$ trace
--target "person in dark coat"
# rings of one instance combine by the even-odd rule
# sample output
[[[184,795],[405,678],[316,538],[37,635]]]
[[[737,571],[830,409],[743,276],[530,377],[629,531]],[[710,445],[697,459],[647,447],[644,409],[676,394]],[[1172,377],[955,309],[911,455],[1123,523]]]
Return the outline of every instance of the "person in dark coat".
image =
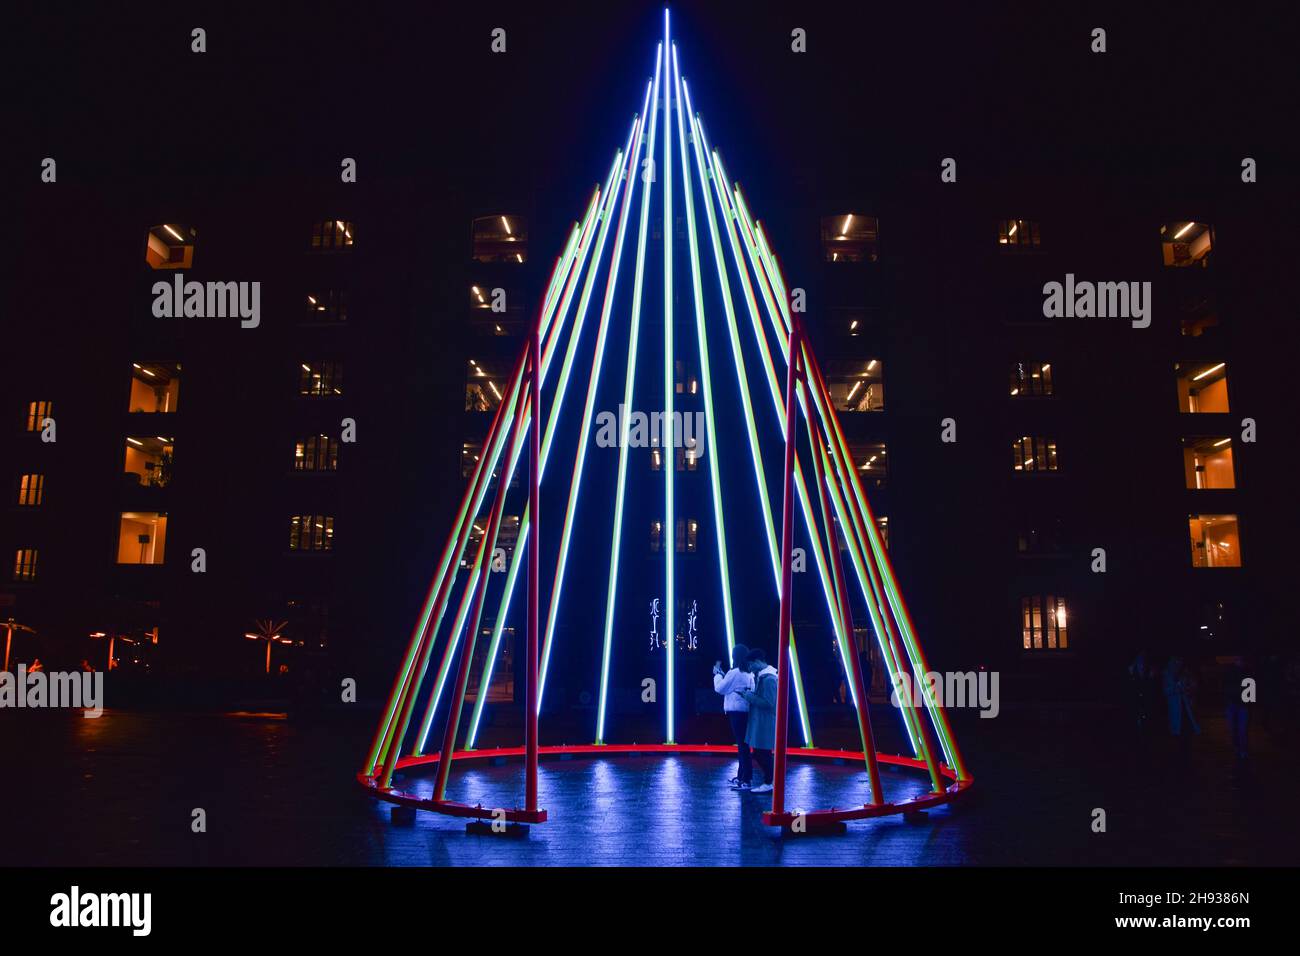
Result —
[[[751,792],[757,793],[770,792],[773,788],[774,767],[773,762],[773,751],[775,744],[777,694],[777,670],[767,663],[764,652],[759,649],[752,649],[749,654],[748,668],[755,681],[755,688],[741,693],[749,705],[749,716],[746,729],[746,740],[754,760],[762,770],[764,779],[762,784],[752,787]]]

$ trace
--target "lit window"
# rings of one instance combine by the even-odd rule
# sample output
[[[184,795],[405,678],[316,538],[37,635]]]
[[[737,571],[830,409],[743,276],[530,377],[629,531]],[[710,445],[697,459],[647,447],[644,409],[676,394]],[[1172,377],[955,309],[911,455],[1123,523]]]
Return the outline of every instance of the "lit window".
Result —
[[[1212,249],[1212,228],[1206,224],[1193,221],[1181,221],[1160,226],[1163,261],[1166,267],[1208,266],[1210,253]]]
[[[1182,439],[1186,486],[1189,489],[1230,489],[1235,487],[1232,441],[1231,437],[1204,437],[1200,438],[1186,438]]]
[[[346,249],[353,246],[355,231],[354,222],[339,220],[327,220],[313,224],[310,248],[314,251],[325,251]]]
[[[848,412],[882,411],[884,407],[883,374],[883,363],[876,359],[864,361],[835,360],[828,363],[827,382],[836,410]]]
[[[888,516],[876,515],[876,526],[882,543],[887,551],[889,548],[889,521]]]
[[[1199,363],[1179,363],[1175,365],[1179,408],[1182,413],[1229,413],[1228,389],[1226,363],[1220,362],[1203,362]]]
[[[525,319],[521,305],[525,298],[522,294],[510,292],[503,288],[476,284],[471,284],[469,292],[469,304],[472,330],[478,335],[500,337],[519,335],[524,329]]]
[[[1189,515],[1189,531],[1193,566],[1199,568],[1240,567],[1242,563],[1238,519],[1236,514],[1201,515]]]
[[[168,485],[173,477],[174,450],[173,439],[164,436],[126,437],[124,471],[132,484],[160,488]]]
[[[334,517],[325,515],[307,514],[290,516],[290,530],[289,549],[296,551],[332,551],[334,528]]]
[[[18,495],[18,505],[26,507],[33,507],[38,506],[42,503],[44,478],[44,474],[25,474],[20,477]]]
[[[513,627],[506,626],[502,628],[500,641],[495,662],[491,667],[489,683],[485,693],[486,703],[513,703],[515,691],[515,631]],[[477,702],[484,674],[488,667],[488,655],[491,649],[491,635],[494,628],[485,621],[475,646],[465,698],[467,702]]]
[[[32,401],[29,406],[26,429],[29,432],[41,431],[44,427],[45,420],[52,417],[52,401]]]
[[[144,564],[155,565],[164,563],[166,533],[168,519],[166,513],[150,512],[125,512],[120,514],[117,564]]]
[[[881,325],[879,310],[856,306],[851,307],[832,307],[830,329],[839,337],[856,338],[876,329]]]
[[[1058,470],[1057,447],[1056,441],[1038,436],[1025,436],[1013,443],[1013,463],[1015,471],[1032,472],[1053,472]]]
[[[649,448],[650,456],[650,466],[652,472],[657,472],[662,470],[663,457],[661,449],[657,448]]]
[[[1186,337],[1199,337],[1217,328],[1219,324],[1218,310],[1212,297],[1205,295],[1195,295],[1181,302],[1179,309],[1179,318],[1180,334]]]
[[[483,263],[507,262],[522,263],[526,261],[528,236],[526,220],[516,215],[495,214],[476,218],[472,225],[472,257],[475,261]]]
[[[1064,598],[1049,594],[1044,596],[1036,595],[1021,598],[1023,649],[1032,651],[1045,650],[1064,650],[1068,648],[1067,616]]]
[[[699,383],[693,366],[686,359],[676,359],[675,364],[675,394],[689,394],[693,395],[698,393]]]
[[[469,440],[462,443],[462,448],[460,458],[462,479],[468,480],[472,478],[482,453],[482,442],[478,440]],[[524,469],[520,467],[516,467],[511,477],[510,488],[518,487],[520,480],[520,474]],[[489,489],[493,487],[493,483],[501,470],[504,453],[498,459],[497,466],[488,485]]]
[[[878,221],[876,217],[847,213],[821,218],[821,235],[824,257],[827,262],[851,262],[876,261],[878,257]]]
[[[495,547],[503,550],[508,561],[517,544],[520,524],[520,516],[507,514],[502,516],[497,535]],[[460,563],[463,568],[471,567],[477,558],[479,546],[485,533],[491,516],[486,514],[476,519],[471,529]],[[490,553],[484,559],[490,563],[493,557]]]
[[[294,471],[337,471],[340,442],[335,438],[321,434],[309,436],[295,443]]]
[[[698,520],[691,518],[680,518],[676,520],[675,533],[675,550],[680,553],[693,553],[697,551],[698,529]]]
[[[696,471],[704,447],[698,443],[690,449],[679,445],[675,450],[675,464],[677,472],[690,471]],[[652,470],[657,470],[652,463]]]
[[[483,412],[495,410],[502,401],[508,373],[504,362],[485,360],[481,361],[472,358],[468,361],[465,394],[465,411]]]
[[[663,526],[661,521],[652,521],[650,524],[650,549],[652,553],[658,553],[662,548],[662,538]]]
[[[128,409],[133,413],[171,413],[177,410],[181,366],[177,363],[132,363],[132,374]]]
[[[300,376],[299,395],[309,397],[329,397],[342,395],[343,373],[342,361],[319,361],[310,363],[300,363]]]
[[[30,582],[35,580],[38,554],[37,549],[18,549],[16,553],[13,578],[17,582]]]
[[[340,323],[346,321],[348,307],[347,294],[345,290],[330,288],[307,293],[303,301],[305,310],[304,321],[315,323]]]
[[[146,261],[151,268],[156,270],[187,269],[192,266],[195,239],[198,233],[193,228],[176,224],[163,224],[151,228],[147,235]]]
[[[1022,248],[1037,248],[1040,244],[1039,224],[1035,221],[1019,219],[998,220],[998,244],[1003,247]]]
[[[1061,555],[1065,552],[1065,546],[1063,526],[1060,519],[1041,519],[1023,523],[1017,531],[1017,553],[1026,556]]]
[[[1051,363],[1031,362],[1016,362],[1013,367],[1010,376],[1010,396],[1019,398],[1032,397],[1051,397],[1054,393]]]
[[[849,444],[849,452],[862,484],[866,487],[883,487],[886,483],[888,472],[887,448],[883,442],[861,443],[854,442]]]

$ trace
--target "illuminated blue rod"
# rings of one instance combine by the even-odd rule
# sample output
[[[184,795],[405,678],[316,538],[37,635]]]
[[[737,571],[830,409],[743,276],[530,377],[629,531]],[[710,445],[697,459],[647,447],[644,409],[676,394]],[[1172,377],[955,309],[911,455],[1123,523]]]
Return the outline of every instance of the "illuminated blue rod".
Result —
[[[567,562],[573,526],[576,516],[594,412],[603,365],[609,329],[634,189],[634,177],[642,139],[638,135],[634,144],[629,144],[627,173],[628,187],[624,192],[611,267],[607,278],[591,372],[579,435],[562,533],[559,554],[547,619],[539,684],[539,708],[544,692],[567,567]],[[651,88],[647,82],[646,98],[641,115],[644,116],[649,104]]]
[[[767,348],[762,323],[745,264],[740,252],[740,242],[744,235],[738,223],[733,229],[732,223],[740,217],[731,203],[727,177],[717,153],[710,153],[715,190],[721,208],[734,263],[740,275],[751,326],[761,355],[778,422],[784,433],[785,415],[784,402],[776,375],[775,364]],[[796,453],[794,479],[805,526],[812,540],[813,552],[831,625],[847,673],[849,673],[848,644],[830,580],[830,573],[822,547],[804,476]],[[701,123],[697,122],[703,148],[708,150]],[[856,691],[851,686],[853,702],[857,706]]]
[[[740,396],[745,415],[746,428],[759,498],[759,511],[762,516],[767,537],[775,587],[779,596],[781,584],[780,558],[766,485],[766,479],[754,425],[755,417],[751,400],[730,285],[713,205],[707,183],[714,173],[706,167],[703,150],[703,134],[691,104],[688,84],[683,80],[682,84],[688,115],[693,131],[692,140],[719,282]],[[789,658],[792,672],[797,677],[794,682],[805,743],[809,748],[814,744],[801,682],[798,678],[797,654],[792,640]]]
[[[701,365],[701,378],[707,426],[706,438],[709,461],[706,463],[709,473],[714,514],[720,584],[723,601],[727,660],[731,662],[734,645],[735,629],[728,569],[724,512],[722,504],[712,389],[711,368],[708,349],[694,206],[691,183],[691,168],[687,154],[687,138],[682,105],[682,87],[676,48],[674,44],[673,59],[675,106],[677,113],[679,150],[683,173],[683,196],[685,201],[698,346]]]
[[[545,313],[549,316],[554,309],[554,322],[549,325],[554,334],[551,338],[550,350],[543,355],[541,374],[544,385],[555,345],[563,329],[577,278],[591,248],[590,237],[595,220],[599,219],[600,209],[608,200],[617,171],[621,168],[621,154],[616,154],[607,178],[605,192],[596,192],[588,210],[587,221],[582,228],[575,226],[566,253],[571,250],[574,242],[579,242],[579,249],[573,259],[566,283],[566,275],[556,275],[547,291]],[[441,671],[432,691],[415,752],[422,753],[445,685],[445,674]],[[543,446],[539,471],[543,471],[552,435],[549,427]],[[459,623],[448,636],[453,655],[461,637]],[[509,482],[513,476],[515,463],[498,475],[498,480]],[[527,510],[521,524],[516,552],[522,551]],[[570,339],[576,338],[580,330],[576,321],[570,332]],[[475,579],[471,573],[467,586],[472,588]],[[480,493],[480,502],[487,489],[487,482]],[[471,519],[477,513],[479,505],[476,501]],[[492,653],[499,644],[499,638],[494,640]],[[635,119],[631,128],[637,128]],[[540,334],[547,335],[544,327]],[[561,295],[562,287],[567,291]]]
[[[642,114],[634,118],[624,150],[617,154],[603,194],[605,198],[601,214],[601,227],[596,250],[579,305],[579,319],[571,336],[562,371],[562,381],[567,381],[579,335],[577,331],[584,322],[594,281],[597,276],[620,185],[624,180],[630,184],[623,194],[624,222],[632,183],[631,172],[637,166],[633,146],[639,143],[639,132]],[[480,686],[485,689],[490,683],[522,560],[522,556],[530,527],[530,513],[527,505],[520,523],[519,540],[507,577]],[[540,474],[544,477],[557,421],[557,411],[563,399],[562,393],[557,391],[543,444],[539,467]],[[466,740],[466,747],[472,750],[482,716],[484,696],[481,692],[476,702]],[[540,672],[538,706],[540,712],[551,648],[551,638],[548,630]],[[616,275],[621,257],[621,237],[617,242],[612,271]],[[605,307],[602,319],[602,327],[607,324],[609,307]],[[567,552],[567,525],[562,553]],[[629,157],[625,170],[623,157]],[[647,84],[646,100],[650,96]]]
[[[613,625],[615,610],[627,466],[629,414],[621,415],[619,424],[620,440],[617,488],[614,506],[614,523],[610,559],[596,733],[596,744],[602,744],[606,712]],[[650,202],[654,178],[647,172],[641,207],[628,353],[623,407],[631,410],[638,347]],[[656,69],[652,90],[647,155],[653,158],[657,132],[658,92],[661,77],[663,49],[656,50]]]

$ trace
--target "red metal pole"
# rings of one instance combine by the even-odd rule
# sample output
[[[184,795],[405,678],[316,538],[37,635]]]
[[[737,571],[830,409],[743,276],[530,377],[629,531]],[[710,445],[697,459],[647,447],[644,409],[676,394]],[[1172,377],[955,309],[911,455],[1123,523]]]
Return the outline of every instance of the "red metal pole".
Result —
[[[788,722],[788,702],[790,679],[789,653],[792,591],[793,506],[793,480],[796,434],[796,409],[795,387],[800,361],[799,343],[802,333],[796,320],[791,333],[786,390],[785,454],[783,483],[782,548],[780,608],[777,661],[778,679],[774,758],[772,815],[784,814],[784,793]]]
[[[487,528],[476,559],[481,573],[473,594],[470,613],[466,621],[467,630],[462,645],[455,687],[444,730],[434,794],[434,800],[444,800],[452,758],[480,624],[487,588],[491,575],[490,565],[498,536],[509,484],[507,471],[522,435],[522,429],[516,429],[511,437],[498,481],[498,488]],[[516,414],[521,416],[527,413],[527,396],[522,389],[517,397]]]
[[[370,773],[381,767],[380,779],[382,787],[388,785],[410,717],[410,713],[427,665],[424,659],[431,653],[431,645],[437,638],[432,624],[439,619],[459,571],[458,555],[465,547],[475,516],[469,509],[492,474],[487,451],[495,442],[498,430],[503,427],[506,404],[503,400],[498,406],[482,446],[483,451],[476,466],[473,478],[463,495],[461,505],[466,511],[462,522],[451,529],[444,550],[452,549],[452,556],[443,575],[432,579],[426,602],[434,598],[435,603],[423,626],[418,624],[412,636],[412,645],[409,651],[411,666],[405,673],[398,671],[389,700],[391,709],[387,722],[381,719],[372,748],[376,755],[376,762],[365,769]],[[523,375],[528,356],[522,349],[510,378],[512,390],[516,379]]]
[[[835,595],[846,637],[846,670],[853,687],[853,693],[873,801],[878,804],[885,802],[880,782],[878,762],[868,706],[867,691],[859,665],[859,648],[855,633],[851,606],[826,483],[830,478],[829,463],[826,458],[825,447],[826,437],[819,427],[809,418],[809,436],[813,446],[813,460],[824,522],[827,526]]]
[[[531,344],[531,377],[529,383],[532,395],[531,439],[529,454],[529,506],[531,518],[531,541],[527,543],[529,562],[528,638],[527,647],[526,696],[526,809],[534,813],[538,808],[538,729],[539,625],[539,557],[541,536],[539,493],[541,436],[540,432],[541,406],[540,388],[541,368],[541,350],[540,327],[534,327]]]

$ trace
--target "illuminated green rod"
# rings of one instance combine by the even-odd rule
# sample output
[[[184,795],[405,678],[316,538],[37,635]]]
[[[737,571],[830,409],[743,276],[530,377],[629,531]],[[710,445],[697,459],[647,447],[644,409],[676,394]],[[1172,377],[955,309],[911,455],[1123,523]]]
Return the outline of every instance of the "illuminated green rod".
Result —
[[[602,222],[595,254],[577,316],[570,332],[570,341],[541,450],[539,469],[539,480],[544,476],[557,422],[557,412],[563,400],[573,354],[585,320],[592,278],[597,272],[607,235],[609,218],[617,195],[623,156],[627,154],[626,149],[617,153],[608,175],[604,192],[596,194],[602,198],[601,212],[595,217]],[[515,551],[495,625],[482,687],[490,681],[492,663],[499,645],[506,611],[518,573],[519,558],[526,544],[531,515],[526,505],[520,525]],[[415,753],[422,754],[449,671],[455,641],[459,641],[459,625],[448,640],[453,641],[444,657],[422,724]],[[561,306],[560,315],[566,315],[578,277],[587,260],[592,245],[587,241]],[[472,742],[481,715],[484,696],[480,693],[476,699],[475,714],[467,741]],[[558,344],[558,333],[549,343],[550,352],[542,356],[542,377],[546,379],[548,364]],[[631,147],[639,121],[634,116],[627,146]],[[514,475],[513,465],[502,479],[508,482]],[[589,240],[593,229],[589,228],[583,233]]]
[[[783,288],[779,309],[774,300],[774,296],[769,286],[769,276],[753,250],[743,201],[737,190],[734,196],[735,215],[748,248],[752,264],[779,342],[788,362],[788,331],[791,319],[785,311],[786,303]],[[893,654],[892,643],[887,640],[888,635],[879,629],[883,626],[880,610],[883,606],[883,600],[873,602],[868,596],[868,609],[877,632],[877,640],[892,677],[900,672]],[[916,716],[907,708],[900,708],[901,716],[910,738],[915,754],[922,754],[924,747],[924,738],[915,722]],[[769,384],[773,390],[774,401],[781,405],[776,391],[775,360],[768,358]],[[805,394],[801,391],[798,396],[806,418],[810,414]],[[715,153],[720,182],[727,183],[726,176]],[[754,314],[756,336],[761,334],[758,317]],[[847,643],[841,641],[841,655],[847,655]],[[814,401],[818,400],[817,389],[810,389],[814,395]],[[805,345],[804,354],[809,356],[812,350]],[[764,342],[763,350],[766,357],[768,353]],[[845,525],[847,537],[849,525]]]
[[[630,423],[639,335],[650,202],[654,177],[648,170],[642,195],[629,342],[623,406],[619,418],[619,460],[607,597],[595,744],[602,744],[606,712],[613,625],[615,611],[628,452],[628,427]],[[657,131],[658,93],[662,69],[663,48],[656,51],[656,71],[652,87],[647,156],[653,157]]]
[[[667,730],[665,744],[675,744],[675,595],[674,591],[675,559],[675,458],[677,439],[673,421],[674,401],[673,312],[673,264],[672,245],[674,232],[672,210],[672,117],[671,86],[667,62],[672,48],[669,33],[669,11],[665,8],[664,69],[663,105],[665,116],[663,162],[664,189],[663,220],[664,262],[663,266],[664,364],[665,407],[661,437],[664,446],[665,526],[661,540],[669,543],[663,550],[665,557],[665,633],[667,640],[665,661],[667,682],[666,723]]]
[[[848,484],[865,520],[854,514],[841,515],[861,586],[878,631],[878,639],[891,665],[891,674],[896,680],[899,669],[888,650],[888,644],[881,633],[876,604],[888,604],[914,674],[928,673],[928,665],[912,631],[905,604],[897,588],[888,556],[881,541],[866,495],[852,466],[852,459],[838,417],[819,387],[810,390],[828,435],[833,437],[833,459],[842,481]],[[761,256],[762,264],[779,295],[775,298],[781,307],[773,316],[773,322],[784,349],[788,352],[788,331],[790,320],[785,289],[777,264],[759,225],[751,224],[742,196],[737,198],[743,223],[749,224],[754,236],[753,244]],[[961,757],[941,706],[933,698],[933,690],[922,682],[929,716],[938,733],[948,764],[958,770],[959,776],[965,773]],[[865,552],[860,558],[855,552],[863,547],[861,536],[866,536],[875,557],[874,566],[881,569],[880,582],[872,570],[873,562],[865,562]],[[810,349],[805,346],[804,354],[820,381],[820,371]],[[883,593],[874,602],[868,591],[868,579],[873,592],[880,586]],[[913,739],[914,748],[925,742],[919,733]],[[911,709],[901,708],[906,715]]]
[[[418,753],[423,749],[432,720],[432,710],[436,709],[459,638],[459,626],[449,636],[444,650],[434,691],[429,697],[429,704],[421,733],[417,735],[414,751]],[[567,305],[571,298],[571,291],[590,250],[590,243],[585,241],[590,237],[602,195],[601,190],[595,189],[580,231],[575,225],[574,235],[583,237],[575,269],[568,284],[569,294],[564,297],[564,311],[558,312],[559,324],[563,324],[567,311]],[[417,693],[424,680],[445,609],[444,603],[444,609],[439,611],[433,632],[425,646],[418,672],[419,676],[412,693]],[[554,276],[545,301],[544,314],[548,316],[555,307],[560,282],[565,276],[561,273]],[[490,464],[494,469],[502,442],[496,439],[504,437],[504,430],[499,436],[495,435]],[[519,386],[521,372],[517,372],[510,392],[510,411],[514,408],[514,398]],[[487,490],[487,481],[480,490],[471,515],[475,515]],[[543,356],[541,375],[544,382],[548,369],[548,361],[553,355],[549,354]],[[467,525],[457,551],[463,551],[468,535]],[[403,719],[397,741],[404,738],[407,720]],[[385,780],[389,778],[391,760],[385,760]],[[617,154],[609,175],[620,164]],[[552,337],[551,346],[553,350],[559,336],[558,332]],[[540,328],[540,334],[545,335],[546,327],[544,322]],[[393,743],[389,740],[387,747],[392,749]],[[502,480],[510,481],[508,473]],[[573,243],[571,239],[568,249],[572,249]]]
[[[689,160],[687,156],[687,138],[683,116],[681,86],[677,50],[673,45],[673,66],[679,149],[683,172],[683,193],[685,202],[697,336],[700,359],[707,432],[708,468],[715,519],[721,590],[723,600],[727,661],[731,662],[735,630],[727,560],[725,527],[720,485],[719,462],[716,440],[710,365],[707,342],[701,277]]]
[[[769,389],[779,421],[785,422],[784,404],[774,359],[768,348],[758,308],[747,278],[748,274],[740,255],[737,234],[746,242],[750,263],[755,272],[756,281],[770,314],[776,315],[771,295],[759,262],[749,245],[744,222],[738,213],[720,157],[715,150],[712,154],[715,183],[727,221],[737,220],[736,232],[727,226],[737,270],[741,273],[753,332],[766,370]],[[814,531],[815,523],[800,458],[795,456],[795,477],[803,516],[813,542],[815,556],[828,611],[844,665],[848,674],[849,636],[843,632],[842,621],[835,605],[828,564],[820,539]],[[800,404],[806,417],[809,411],[803,392],[799,391]],[[851,684],[850,690],[856,707],[856,688]]]
[[[692,125],[692,140],[711,240],[732,353],[750,448],[761,513],[767,537],[775,587],[779,596],[781,583],[780,562],[765,474],[755,428],[755,420],[728,277],[712,201],[708,193],[707,183],[713,174],[707,170],[702,149],[702,134],[691,104],[688,84],[683,80],[682,85],[687,107],[688,119]],[[790,648],[791,669],[806,747],[813,747],[811,727],[804,696],[795,642],[791,633]]]
[[[875,560],[867,560],[866,553],[854,558],[864,596],[873,614],[873,623],[880,627],[873,604],[878,602],[882,613],[887,609],[904,646],[913,673],[927,673],[928,667],[923,652],[910,629],[910,620],[900,621],[900,611],[906,617],[906,606],[898,590],[889,560],[864,491],[852,464],[852,458],[838,418],[821,388],[810,388],[811,393],[828,435],[833,436],[833,459],[842,481],[849,485],[860,511],[840,516],[847,529],[853,529],[854,535],[846,535],[852,550],[864,548],[861,538],[866,537]],[[778,339],[788,333],[790,318],[787,308],[787,297],[778,266],[759,225],[752,223],[754,242],[770,279],[780,294],[777,299],[782,309],[772,318],[775,325],[779,316]],[[927,684],[924,694],[931,721],[937,730],[949,764],[964,773],[960,753],[947,725],[946,717]],[[820,370],[815,357],[805,345],[804,355],[820,382]],[[743,198],[737,195],[743,222],[750,222]],[[869,579],[872,592],[879,590],[875,603],[867,592]],[[897,677],[897,665],[891,665],[891,674]],[[882,570],[878,577],[874,571],[877,567]]]
[[[591,369],[571,478],[544,637],[539,682],[538,705],[540,709],[545,689],[564,582],[566,578],[568,556],[590,439],[591,423],[602,375],[607,339],[635,183],[634,174],[640,154],[640,124],[634,126],[633,139],[629,141],[627,153],[629,160],[625,175],[627,187],[624,191],[609,272],[607,276]],[[593,265],[581,305],[585,313],[598,270]],[[651,86],[648,82],[641,117],[650,106]],[[602,229],[609,229],[613,221],[612,203]],[[551,427],[556,423],[556,406],[552,408]],[[602,233],[602,248],[606,237]]]
[[[399,671],[366,761],[364,772],[372,776],[381,754],[390,747],[398,708],[412,690],[410,681],[412,670],[425,637],[436,604],[445,606],[444,588],[448,571],[452,566],[452,558],[462,553],[469,523],[477,512],[487,488],[485,481],[483,492],[472,502],[468,493],[463,497],[459,511],[445,544],[438,571],[431,583],[421,615],[413,632],[403,664]],[[500,418],[493,430],[490,447],[483,450],[468,488],[476,487],[485,468],[490,473],[503,446],[510,410],[502,403]],[[544,302],[541,320],[543,327],[549,322],[555,293],[570,265],[580,231],[575,224],[562,256],[556,264]],[[512,395],[517,392],[523,373],[523,362],[519,361],[512,378],[510,389]]]
[[[736,231],[731,224],[736,215],[728,200],[725,174],[718,154],[714,150],[711,155],[711,170],[717,200],[721,209],[732,255],[740,280],[751,323],[759,349],[778,421],[784,432],[785,414],[774,362],[767,348],[747,271],[740,253]],[[805,525],[807,527],[832,629],[842,656],[846,658],[848,651],[847,635],[843,633],[841,620],[833,596],[827,559],[818,533],[800,458],[797,453],[794,460],[794,477]],[[695,126],[698,133],[702,150],[708,150],[701,123],[697,118]]]
[[[451,579],[439,585],[438,611],[430,632],[422,634],[415,657],[419,659],[418,678],[412,683],[407,675],[400,706],[393,714],[404,713],[408,715],[400,720],[400,733],[397,724],[390,723],[381,750],[384,755],[384,786],[391,777],[391,769],[404,738],[411,708],[407,700],[417,694],[423,682],[455,579],[460,569],[456,566]],[[482,454],[471,486],[479,489],[458,533],[453,559],[463,553],[471,527],[488,489],[492,472],[496,467],[507,431],[514,416],[515,399],[522,380],[524,365],[521,355],[507,395],[500,408],[505,414],[494,429],[490,446]],[[589,204],[583,227],[574,226],[562,262],[557,263],[544,300],[540,323],[544,330],[554,314],[559,290],[573,262],[579,236],[584,236],[598,206],[601,193],[596,189]],[[449,645],[443,663],[447,666],[452,649]],[[487,480],[482,480],[483,468],[487,468]],[[426,612],[424,626],[428,626],[428,616]]]
[[[878,609],[884,606],[884,599],[873,602],[868,594],[868,607],[877,635],[877,641],[892,676],[900,672],[898,663],[894,658],[892,641],[888,640],[888,633],[881,630],[882,620]],[[835,624],[839,619],[832,607],[833,603],[830,589],[827,585],[827,573],[819,542],[814,538],[814,548],[822,578],[823,587],[846,669],[850,666],[847,658],[849,651],[848,635],[843,634],[842,624]],[[929,751],[915,714],[909,708],[900,708],[901,718],[908,733],[915,754],[923,754],[929,760]],[[774,325],[778,325],[777,311],[766,283],[762,263],[755,257],[754,250],[750,247],[750,257]],[[768,354],[764,340],[760,342],[760,347],[767,361],[769,384],[777,409],[783,417],[774,368],[775,362]],[[807,499],[806,486],[796,458],[796,478],[806,521],[811,521],[811,511]],[[737,192],[737,205],[729,210],[738,221],[741,232],[745,235],[746,223],[743,206],[739,206],[739,196]],[[782,315],[785,325],[777,330],[778,339],[782,340],[787,361],[789,360],[788,349],[784,338],[789,321],[788,315]],[[717,181],[721,183],[728,182],[720,160],[715,153]],[[763,336],[756,309],[750,313],[756,336]],[[810,414],[805,396],[801,390],[799,394],[800,403],[806,417]],[[811,350],[805,343],[804,354],[809,355]],[[846,534],[852,525],[845,524]],[[855,566],[861,574],[861,569],[855,560]],[[812,389],[815,398],[818,392]]]

